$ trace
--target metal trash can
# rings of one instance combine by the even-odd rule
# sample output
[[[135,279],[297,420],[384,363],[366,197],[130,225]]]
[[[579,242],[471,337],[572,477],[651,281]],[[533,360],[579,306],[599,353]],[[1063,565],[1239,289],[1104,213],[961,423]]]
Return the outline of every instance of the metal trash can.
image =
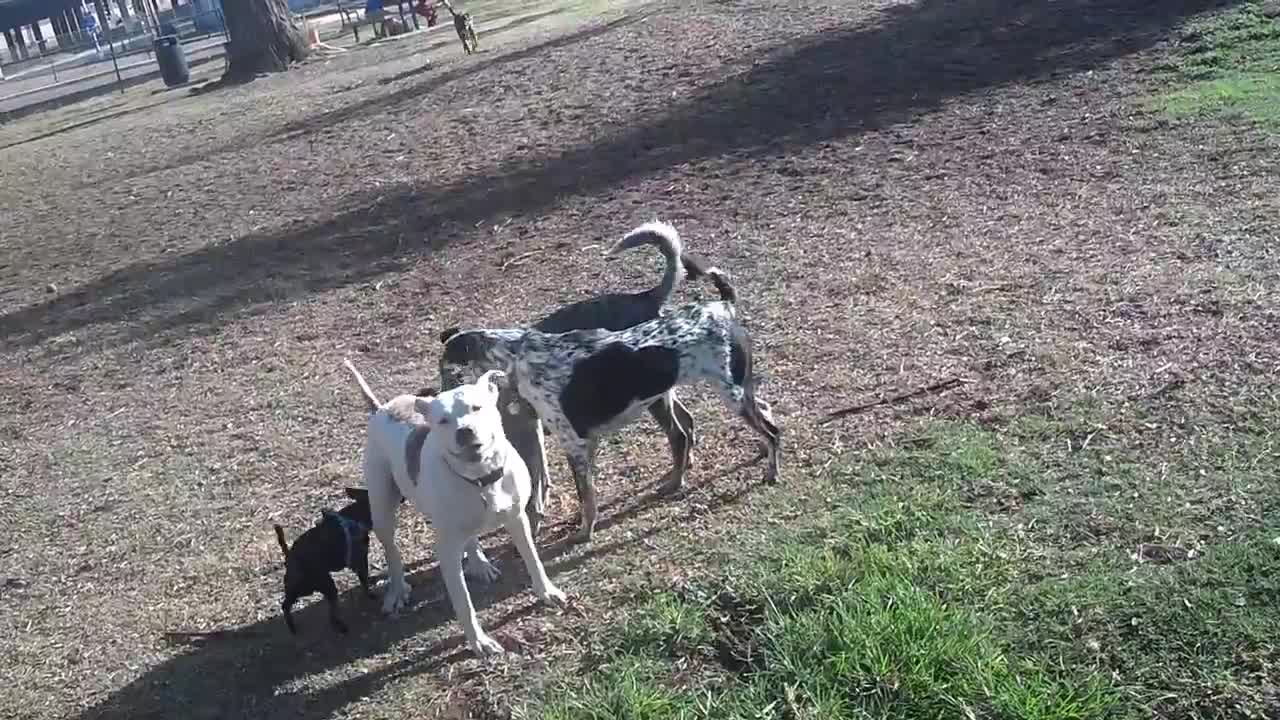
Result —
[[[154,41],[154,54],[166,86],[171,87],[179,86],[187,83],[191,77],[184,51],[176,34],[157,37]]]

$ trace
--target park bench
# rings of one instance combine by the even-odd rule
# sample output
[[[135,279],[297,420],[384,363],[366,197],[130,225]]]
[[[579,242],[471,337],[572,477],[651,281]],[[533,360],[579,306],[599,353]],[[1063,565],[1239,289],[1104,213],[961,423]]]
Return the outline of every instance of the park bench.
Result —
[[[342,19],[342,26],[345,27],[360,21],[361,15],[359,8],[351,8],[345,7],[340,1],[337,5],[337,9]]]
[[[338,5],[338,11],[342,15],[344,27],[349,25],[352,29],[355,41],[360,43],[359,28],[365,26],[375,26],[375,36],[386,36],[385,21],[391,17],[392,10],[390,8],[393,0],[389,0],[384,7],[384,15],[382,20],[375,22],[368,19],[364,12],[357,9],[347,8],[340,3]],[[406,15],[403,7],[405,0],[394,1],[395,12],[406,26],[412,22],[416,28],[416,19],[412,17],[413,13],[412,1],[409,2],[409,11]]]
[[[382,24],[382,21],[373,22],[368,19],[363,11],[358,8],[344,6],[340,1],[337,5],[338,11],[342,19],[342,26],[351,28],[356,42],[360,43],[359,29],[364,26],[374,27],[375,37],[383,34],[384,27],[375,27]]]
[[[377,21],[370,20],[361,14],[359,18],[349,26],[353,29],[354,40],[358,43],[360,42],[359,33],[360,26],[368,26],[374,28],[375,38],[385,34],[385,27],[384,25],[385,19]]]

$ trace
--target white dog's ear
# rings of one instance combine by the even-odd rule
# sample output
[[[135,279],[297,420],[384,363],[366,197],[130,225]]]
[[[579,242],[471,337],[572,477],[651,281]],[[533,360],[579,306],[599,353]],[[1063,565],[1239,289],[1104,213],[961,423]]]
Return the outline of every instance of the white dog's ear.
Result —
[[[481,375],[476,384],[482,386],[488,386],[492,394],[497,396],[506,384],[507,380],[507,374],[500,370],[490,370]]]

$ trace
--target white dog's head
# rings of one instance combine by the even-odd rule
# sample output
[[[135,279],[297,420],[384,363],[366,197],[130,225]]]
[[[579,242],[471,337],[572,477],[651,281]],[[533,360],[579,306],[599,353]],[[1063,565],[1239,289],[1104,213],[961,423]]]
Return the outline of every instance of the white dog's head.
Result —
[[[429,404],[427,418],[431,426],[430,436],[448,456],[448,462],[458,470],[482,470],[486,472],[505,462],[504,448],[506,441],[498,408],[499,383],[506,378],[505,373],[496,370],[483,373],[474,383],[464,384],[437,395]]]

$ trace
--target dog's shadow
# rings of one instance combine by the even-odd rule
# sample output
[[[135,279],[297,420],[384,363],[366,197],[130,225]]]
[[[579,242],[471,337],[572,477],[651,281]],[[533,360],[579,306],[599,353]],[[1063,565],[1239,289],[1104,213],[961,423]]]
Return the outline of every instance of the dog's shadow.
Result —
[[[290,635],[277,607],[257,623],[226,630],[167,632],[162,639],[176,654],[81,713],[78,718],[185,718],[272,717],[328,718],[337,710],[404,677],[441,670],[474,657],[466,647],[433,558],[409,564],[414,603],[395,617],[383,617],[379,599],[369,599],[356,584],[340,595],[341,609],[352,630],[344,635],[329,627],[327,607],[319,598],[294,612],[300,634]],[[517,620],[536,613],[575,612],[576,587],[562,587],[570,597],[570,607],[562,612],[544,606],[533,596],[524,566],[504,530],[485,538],[484,544],[503,572],[495,584],[468,582],[484,628],[510,650],[526,651],[503,630]],[[595,559],[617,554],[683,521],[678,513],[614,540],[581,546],[568,541],[576,526],[576,517],[543,527],[538,540],[540,554],[553,578],[574,570]],[[606,505],[598,529],[603,530],[634,519],[691,491],[666,495],[653,491]],[[703,506],[710,509],[737,503],[757,486],[748,482],[719,495],[708,482]],[[499,617],[484,609],[521,594],[527,598]],[[393,652],[395,658],[366,673],[359,670],[362,660]],[[445,637],[434,642],[414,641],[419,635],[443,628]],[[263,577],[278,581],[281,567]]]

